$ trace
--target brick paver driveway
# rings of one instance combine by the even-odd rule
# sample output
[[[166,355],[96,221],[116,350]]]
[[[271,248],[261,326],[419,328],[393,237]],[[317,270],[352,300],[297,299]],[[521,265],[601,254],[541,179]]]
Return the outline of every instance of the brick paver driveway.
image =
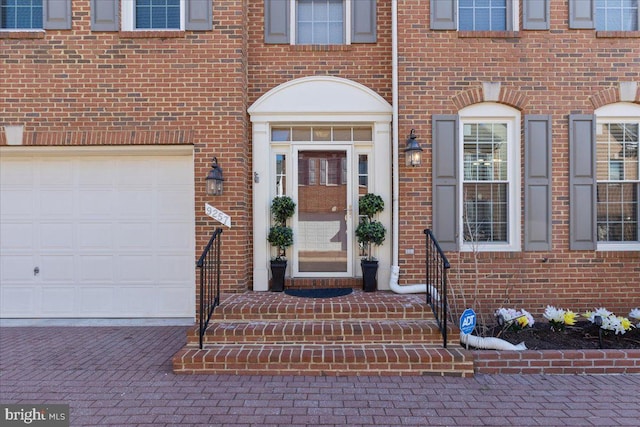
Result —
[[[186,327],[173,326],[114,327],[0,327],[0,403],[70,403],[72,426],[136,425],[161,426],[401,426],[480,426],[484,425],[503,426],[592,426],[637,425],[640,418],[640,375],[614,376],[496,376],[478,375],[474,378],[413,377],[312,377],[232,376],[207,375],[191,376],[174,375],[171,370],[171,358],[185,343]]]

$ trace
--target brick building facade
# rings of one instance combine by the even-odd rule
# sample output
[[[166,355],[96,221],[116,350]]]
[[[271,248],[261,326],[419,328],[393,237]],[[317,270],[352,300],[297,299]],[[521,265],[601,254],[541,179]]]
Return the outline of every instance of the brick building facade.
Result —
[[[381,194],[387,207],[380,217],[389,234],[376,254],[380,262],[378,289],[388,289],[390,267],[400,267],[399,285],[424,283],[424,229],[432,227],[450,259],[454,309],[469,305],[474,298],[486,314],[503,305],[522,307],[538,315],[548,303],[580,311],[602,305],[621,314],[640,304],[638,125],[640,121],[640,48],[637,16],[628,27],[602,27],[603,11],[587,0],[497,1],[490,26],[485,27],[481,8],[468,0],[238,1],[189,0],[176,2],[175,23],[148,26],[134,0],[43,0],[42,21],[29,29],[11,29],[10,7],[2,8],[1,52],[0,154],[2,163],[3,317],[193,317],[196,297],[193,264],[217,223],[204,214],[205,202],[232,216],[232,227],[224,230],[223,281],[224,291],[268,290],[270,249],[266,241],[270,200],[278,194],[289,194],[304,210],[292,219],[295,239],[287,274],[300,284],[359,278],[359,249],[354,237],[358,196],[368,191]],[[204,179],[215,156],[224,172],[225,194],[213,198],[204,194]],[[424,150],[421,166],[406,166],[400,157],[411,128]],[[637,7],[620,13],[633,17]]]

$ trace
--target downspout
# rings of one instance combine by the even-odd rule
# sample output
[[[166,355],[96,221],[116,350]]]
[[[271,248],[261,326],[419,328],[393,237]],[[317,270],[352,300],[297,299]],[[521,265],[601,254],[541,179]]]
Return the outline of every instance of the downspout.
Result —
[[[398,285],[399,271],[399,176],[399,133],[398,124],[399,120],[398,93],[398,30],[397,1],[391,1],[392,15],[392,107],[393,111],[392,122],[392,160],[393,164],[392,185],[392,261],[390,279],[390,288],[393,292],[401,294],[414,293],[426,293],[426,284],[404,285],[402,286]]]

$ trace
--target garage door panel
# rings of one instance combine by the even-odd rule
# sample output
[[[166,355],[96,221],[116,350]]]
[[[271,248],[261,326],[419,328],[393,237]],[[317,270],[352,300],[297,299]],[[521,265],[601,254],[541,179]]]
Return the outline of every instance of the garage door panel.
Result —
[[[34,268],[35,266],[33,254],[14,254],[12,255],[3,253],[2,257],[0,257],[2,270],[0,274],[3,284],[16,283],[32,283],[34,279]]]
[[[158,256],[158,283],[180,281],[184,279],[179,273],[185,268],[186,265],[193,265],[193,259],[187,255],[178,255],[171,254],[169,255],[162,255]]]
[[[78,255],[80,278],[81,282],[90,282],[113,283],[115,275],[115,255]]]
[[[118,172],[115,177],[115,182],[118,188],[125,188],[132,185],[138,186],[149,187],[153,186],[156,183],[153,171],[156,170],[152,160],[143,160],[138,158],[134,159],[123,160],[118,163]]]
[[[74,236],[74,226],[71,222],[63,223],[58,223],[44,222],[40,224],[40,230],[39,234],[40,238],[40,247],[44,250],[49,252],[53,250],[66,251],[72,251],[75,249]]]
[[[158,157],[154,169],[156,172],[155,182],[164,187],[176,185],[184,187],[192,187],[193,183],[193,164],[190,164],[189,167],[184,167],[168,158]]]
[[[115,290],[112,286],[108,287],[104,286],[98,286],[91,283],[87,283],[80,288],[78,293],[79,297],[77,311],[80,316],[85,317],[107,317],[119,312],[118,311],[117,304],[114,303],[115,299]]]
[[[190,249],[190,242],[189,235],[190,231],[188,225],[183,223],[167,222],[163,223],[158,223],[157,232],[155,235],[158,247],[164,249],[170,249],[181,252]]]
[[[74,317],[76,310],[76,286],[46,286],[42,288],[42,306],[40,311],[43,317]]]
[[[117,200],[114,191],[107,189],[88,188],[78,191],[79,216],[84,217],[91,217],[97,219],[113,218],[113,207],[116,206]]]
[[[74,261],[75,257],[73,254],[65,255],[61,255],[41,254],[38,262],[39,272],[38,276],[42,283],[61,282],[65,282],[67,283],[75,281],[74,274]]]
[[[161,292],[158,293],[158,309],[171,315],[179,316],[181,312],[187,310],[195,304],[195,300],[193,296],[186,294],[181,291],[181,287],[173,287],[163,288]]]
[[[78,235],[77,239],[79,248],[83,251],[114,251],[114,239],[116,227],[110,222],[94,222],[88,223],[82,222],[77,225]]]
[[[178,189],[174,189],[170,190],[167,190],[157,196],[155,210],[160,220],[175,219],[183,215],[184,207],[193,206],[193,202],[192,195]]]
[[[35,207],[33,202],[36,196],[33,190],[25,188],[15,189],[15,190],[3,188],[0,200],[0,215],[2,215],[3,222],[13,219],[21,219],[30,218],[33,216]],[[2,181],[3,187],[9,183],[5,181]]]
[[[148,255],[120,255],[117,260],[118,281],[125,283],[153,283],[158,275],[155,258]]]
[[[113,206],[117,209],[114,213],[118,218],[147,218],[152,213],[153,201],[153,196],[150,188],[145,189],[132,189],[120,190],[118,193],[119,202]]]
[[[41,189],[38,196],[39,204],[39,210],[37,213],[40,218],[46,218],[51,219],[55,218],[64,219],[74,218],[74,190],[70,188],[68,189],[59,190],[47,189]]]
[[[51,187],[57,188],[64,187],[73,188],[74,184],[74,178],[75,164],[74,160],[61,158],[43,158],[38,164],[37,172],[38,176],[38,180],[41,187],[47,189]]]
[[[75,163],[77,170],[77,181],[86,187],[94,187],[113,188],[116,181],[118,166],[118,157],[86,157],[84,158],[76,158]]]
[[[125,250],[150,250],[154,245],[154,238],[153,225],[148,223],[132,222],[128,223],[121,223],[117,224],[117,248]]]
[[[8,249],[2,252],[2,256],[7,255],[7,251],[11,250],[11,252],[21,252],[26,250],[30,250],[33,246],[33,226],[32,222],[5,221],[5,217],[0,225],[0,235],[3,242],[3,247]]]
[[[193,160],[191,155],[160,155],[162,148],[150,147],[152,155],[141,155],[141,147],[132,148],[128,157],[119,146],[119,155],[109,155],[105,146],[91,153],[86,147],[79,149],[60,147],[53,156],[43,148],[44,154],[26,156],[11,149],[11,156],[0,156],[0,200],[1,228],[0,317],[194,317],[195,294],[194,241],[195,224]],[[34,267],[39,267],[39,274],[34,275]]]
[[[12,285],[10,286],[3,286],[0,292],[1,301],[0,302],[0,316],[9,318],[14,317],[23,317],[25,313],[36,313],[37,309],[36,306],[39,300],[37,289],[35,286],[18,286]]]

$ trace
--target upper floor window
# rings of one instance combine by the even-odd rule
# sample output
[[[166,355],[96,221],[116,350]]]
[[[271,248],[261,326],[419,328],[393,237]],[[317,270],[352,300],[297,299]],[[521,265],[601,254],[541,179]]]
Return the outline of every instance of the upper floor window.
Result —
[[[436,30],[483,31],[517,31],[520,27],[520,5],[522,4],[523,29],[549,29],[549,6],[547,0],[525,1],[517,0],[430,0],[430,29]]]
[[[508,15],[507,0],[459,0],[459,30],[464,31],[503,31],[507,30]]]
[[[345,5],[342,0],[298,0],[296,17],[297,19],[297,44],[314,44],[318,45],[339,44],[344,44]]]
[[[135,11],[135,17],[136,29],[180,29],[181,16],[179,0],[136,0]]]
[[[177,0],[122,0],[122,30],[184,30],[185,5],[185,1]]]
[[[376,0],[265,0],[265,43],[277,44],[281,43],[307,45],[340,45],[356,43],[376,43]]]
[[[42,0],[0,0],[0,28],[5,29],[43,29],[43,7]]]
[[[633,31],[638,30],[639,11],[638,8],[638,0],[595,0],[596,14],[596,29],[602,31]]]
[[[615,104],[599,110],[596,114],[597,119],[596,132],[597,207],[597,238],[599,243],[610,244],[632,244],[637,245],[640,240],[638,227],[640,211],[639,206],[640,177],[639,170],[640,166],[638,153],[639,141],[640,117],[624,116],[634,111],[630,108],[617,108]],[[640,108],[634,109],[640,113]]]

